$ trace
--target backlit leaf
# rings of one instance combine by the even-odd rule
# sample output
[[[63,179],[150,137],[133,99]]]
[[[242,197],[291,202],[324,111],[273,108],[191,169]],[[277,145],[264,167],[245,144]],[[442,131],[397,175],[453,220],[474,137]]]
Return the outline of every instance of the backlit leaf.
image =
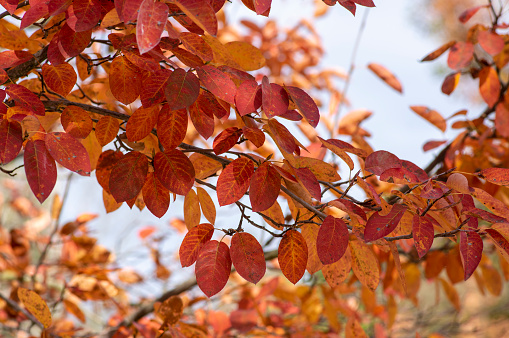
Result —
[[[308,256],[308,251],[305,239],[304,238],[301,233],[295,230],[288,230],[283,236],[278,249],[278,260],[281,270],[287,279],[295,285],[303,276],[306,268]]]
[[[499,200],[495,198],[487,192],[479,188],[473,187],[474,192],[471,193],[471,196],[475,198],[487,207],[494,214],[504,218],[509,219],[509,210],[505,204]]]
[[[452,173],[448,178],[446,183],[447,187],[458,191],[462,193],[469,194],[470,190],[467,178],[462,174],[460,173]]]
[[[477,38],[480,45],[487,53],[493,56],[499,54],[504,48],[505,43],[503,38],[497,34],[493,32],[489,31],[479,31]]]
[[[144,0],[141,4],[139,8],[136,27],[136,38],[140,54],[143,54],[149,51],[156,46],[159,42],[167,20],[169,11],[168,6],[164,3],[153,0]]]
[[[230,274],[232,264],[228,246],[223,242],[213,240],[206,243],[201,249],[197,258],[195,271],[196,275],[197,283],[200,289],[209,297],[213,296],[223,289],[227,282]]]
[[[289,95],[290,99],[294,102],[301,114],[305,117],[308,122],[312,127],[317,127],[320,117],[319,111],[317,106],[313,99],[304,91],[298,87],[290,86],[286,86],[284,87]]]
[[[43,324],[44,328],[49,328],[52,323],[52,319],[50,310],[48,306],[44,300],[34,291],[19,287],[17,291],[17,294],[20,300],[29,312]]]
[[[449,95],[454,91],[457,86],[458,85],[461,74],[460,72],[457,72],[447,75],[442,84],[442,85],[441,89],[444,94]]]
[[[96,171],[96,177],[98,182],[105,191],[110,195],[109,184],[109,179],[111,171],[118,161],[123,157],[123,153],[119,151],[110,150],[106,150],[100,154],[99,158],[97,162]]]
[[[118,13],[119,18],[126,23],[136,20],[140,6],[143,0],[115,0],[115,6]]]
[[[111,193],[117,202],[127,201],[138,196],[144,185],[148,174],[148,160],[145,155],[137,151],[131,151],[123,156],[115,165],[112,169],[109,180],[109,187]]]
[[[140,141],[148,135],[149,135],[152,130],[155,126],[158,120],[159,114],[159,107],[156,105],[151,107],[147,108],[140,107],[132,114],[127,122],[126,127],[126,135],[128,140],[132,142]]]
[[[329,215],[325,219],[320,227],[318,234],[316,246],[318,255],[322,263],[326,265],[337,262],[345,253],[348,247],[349,232],[347,227],[343,220]]]
[[[75,138],[85,138],[91,133],[93,126],[93,122],[88,112],[77,106],[67,106],[64,110],[61,115],[61,122],[64,129],[68,134]]]
[[[70,28],[76,32],[80,32],[87,31],[95,27],[101,18],[101,3],[97,0],[74,0],[71,6],[67,10],[68,17],[67,22]]]
[[[44,140],[28,140],[25,146],[24,155],[24,168],[28,183],[35,196],[41,203],[48,198],[55,185],[57,177],[57,170],[55,162],[48,152]]]
[[[215,224],[216,214],[216,212],[215,205],[210,196],[206,191],[206,190],[200,187],[197,187],[197,194],[203,215],[211,224]]]
[[[265,66],[266,61],[261,50],[255,47],[248,42],[240,41],[231,41],[224,45],[233,59],[240,67],[246,71],[254,71],[259,69]]]
[[[275,142],[275,143],[285,151],[291,154],[294,152],[297,146],[293,136],[290,132],[285,126],[274,119],[270,119],[268,122],[268,127]]]
[[[184,214],[184,220],[187,228],[190,229],[196,226],[200,223],[201,215],[200,207],[198,197],[195,191],[191,189],[185,197],[183,210]]]
[[[149,172],[147,176],[144,184],[142,190],[143,199],[148,209],[157,217],[161,218],[166,212],[170,204],[170,199],[169,190],[162,185],[157,178],[153,172]]]
[[[337,287],[345,281],[349,275],[352,267],[351,262],[351,255],[350,250],[347,250],[343,256],[339,260],[334,263],[323,266],[322,270],[321,270],[325,279],[331,288]]]
[[[445,119],[441,116],[441,114],[434,110],[429,109],[428,107],[422,106],[411,106],[410,108],[416,113],[420,116],[422,117],[442,131],[445,132],[446,128],[446,123]]]
[[[104,146],[114,140],[118,133],[120,124],[118,120],[110,116],[102,116],[97,123],[95,129],[95,134],[98,141],[101,146]]]
[[[135,101],[139,95],[141,90],[141,85],[142,75],[138,68],[128,61],[125,56],[117,56],[111,63],[109,81],[111,91],[114,97],[123,104],[129,104]]]
[[[382,151],[376,151],[372,153],[366,158],[365,163],[365,170],[373,173],[379,176],[385,171],[393,168],[397,169],[402,167],[401,161],[398,157],[391,153],[386,151],[380,150]]]
[[[200,35],[193,33],[187,32],[183,32],[179,34],[179,38],[186,49],[191,52],[195,54],[199,57],[205,62],[209,62],[213,60],[213,52],[211,48],[203,39]]]
[[[0,123],[0,164],[5,164],[10,162],[17,157],[21,149],[23,143],[23,139],[22,128],[21,124],[15,121],[10,122],[4,118]]]
[[[70,64],[66,63],[61,64],[56,66],[45,64],[42,67],[42,73],[44,80],[45,84],[53,91],[65,97],[69,94],[76,83],[77,79],[77,75],[73,68]]]
[[[401,83],[399,81],[392,72],[391,72],[386,68],[383,66],[379,64],[372,63],[368,65],[368,68],[372,71],[381,79],[392,88],[401,93],[403,92]]]
[[[200,92],[200,83],[198,78],[190,71],[186,72],[182,69],[178,67],[169,77],[165,90],[164,90],[168,105],[171,110],[176,110],[188,107],[196,101]]]
[[[374,292],[379,284],[380,274],[377,260],[369,246],[357,240],[351,240],[349,243],[352,260],[352,270],[361,283],[372,291]]]
[[[335,182],[341,179],[335,168],[328,163],[318,159],[307,157],[296,156],[292,167],[299,168],[308,168],[314,175],[318,180],[329,182]]]
[[[289,104],[289,100],[288,95],[284,88],[277,84],[269,82],[268,78],[265,75],[262,80],[262,108],[267,117],[271,118],[275,116],[279,116],[287,112]]]
[[[320,227],[319,225],[311,223],[305,223],[301,228],[302,234],[306,241],[308,249],[308,258],[306,268],[307,271],[312,275],[323,268],[323,265],[318,256],[317,251],[317,238]]]
[[[491,240],[495,245],[498,251],[504,259],[508,262],[509,262],[509,242],[505,236],[497,229],[485,229],[486,233]]]
[[[202,180],[216,173],[223,168],[221,163],[209,157],[202,154],[197,153],[193,153],[189,158],[193,165],[195,169],[196,174],[196,178]]]
[[[194,184],[195,174],[194,168],[189,158],[180,151],[175,149],[169,149],[162,152],[158,152],[154,159],[154,167],[156,176],[163,185],[172,192],[181,195],[187,195],[187,194]]]
[[[198,132],[204,139],[208,139],[213,134],[214,130],[214,116],[212,112],[201,105],[197,99],[188,109],[189,115],[192,122],[195,128]]]
[[[461,41],[455,43],[450,49],[448,57],[448,65],[451,69],[455,70],[459,70],[466,67],[470,64],[473,59],[474,53],[474,45],[470,42],[465,42]]]
[[[425,152],[436,148],[448,142],[446,141],[427,141],[423,146],[423,151]]]
[[[503,168],[488,168],[480,171],[477,175],[482,178],[494,184],[501,185],[509,185],[509,169]]]
[[[195,262],[197,258],[201,248],[210,240],[214,231],[214,227],[210,224],[204,223],[196,226],[189,230],[183,240],[179,250],[179,254],[180,260],[182,267],[191,266]]]
[[[256,112],[262,103],[262,92],[260,87],[255,80],[247,80],[242,82],[237,91],[235,99],[235,103],[240,115],[243,116],[252,113]]]
[[[59,163],[66,168],[83,176],[90,176],[91,167],[88,153],[81,143],[69,134],[60,132],[47,133],[45,139],[46,146],[51,156]]]
[[[233,161],[224,168],[217,181],[217,194],[219,205],[222,206],[231,204],[237,201],[246,193],[251,181],[251,178],[254,173],[254,162],[244,157],[240,157]]]
[[[470,18],[478,12],[481,8],[485,8],[489,6],[485,5],[480,5],[482,6],[478,6],[470,8],[466,10],[459,16],[459,20],[461,23],[465,23],[470,20]]]
[[[482,97],[489,107],[493,107],[497,103],[499,99],[501,89],[501,85],[498,76],[497,71],[493,67],[485,66],[479,73],[479,82],[480,80],[479,89],[480,93]]]
[[[467,280],[473,273],[476,269],[480,262],[482,257],[483,245],[482,239],[478,233],[474,232],[460,232],[460,242],[459,246],[464,270],[464,280]]]
[[[183,12],[197,25],[202,29],[208,33],[213,36],[217,35],[217,21],[215,13],[209,2],[205,2],[200,0],[177,0],[176,3]]]
[[[412,231],[414,240],[414,244],[420,259],[428,252],[431,247],[433,243],[434,237],[434,229],[433,225],[429,219],[418,215],[414,215],[412,223]]]
[[[364,238],[366,242],[374,241],[390,234],[397,226],[407,208],[405,205],[397,204],[393,204],[391,211],[387,215],[383,216],[378,212],[373,213],[367,222],[364,232]]]
[[[140,95],[141,102],[144,107],[149,107],[155,104],[160,103],[165,99],[165,93],[164,93],[168,80],[172,73],[172,71],[167,69],[161,69],[151,74],[146,81],[144,81]]]
[[[223,153],[231,149],[237,142],[242,134],[242,130],[241,130],[236,127],[227,128],[217,135],[213,143],[213,149],[215,154],[218,155]]]
[[[257,284],[260,279],[264,276],[266,270],[266,266],[263,249],[254,236],[245,232],[235,233],[231,240],[230,253],[233,265],[239,274],[241,276],[248,281]]]
[[[242,132],[245,138],[255,145],[258,148],[262,146],[265,142],[265,135],[261,130],[254,128],[242,127]]]
[[[249,196],[253,212],[263,211],[271,207],[278,197],[281,183],[281,177],[277,171],[269,162],[263,162],[257,169],[251,178],[250,187],[250,192]]]
[[[188,119],[186,110],[182,109],[178,110],[170,110],[168,105],[164,105],[159,113],[157,125],[157,129],[158,139],[166,150],[174,149],[184,140],[187,130]]]
[[[426,56],[421,60],[421,62],[430,61],[434,60],[440,56],[444,53],[451,47],[455,44],[455,41],[451,41],[443,45],[436,50],[432,52]]]
[[[31,111],[36,115],[45,116],[45,109],[43,104],[39,97],[23,86],[16,84],[9,84],[5,89],[5,91],[18,105]]]
[[[230,77],[215,67],[208,65],[200,67],[196,70],[201,81],[204,86],[213,94],[219,98],[231,104],[235,104],[235,97],[237,90],[235,84]]]

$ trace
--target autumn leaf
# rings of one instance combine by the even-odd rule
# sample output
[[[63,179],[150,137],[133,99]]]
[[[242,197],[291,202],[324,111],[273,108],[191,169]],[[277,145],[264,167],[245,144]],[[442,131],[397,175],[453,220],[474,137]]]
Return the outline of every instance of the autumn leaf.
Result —
[[[152,0],[144,0],[139,7],[138,12],[136,30],[136,37],[140,54],[144,54],[153,48],[159,43],[161,35],[164,30],[168,15],[169,10],[166,4]]]
[[[181,195],[187,195],[187,194],[194,184],[195,174],[194,168],[190,160],[181,151],[174,149],[170,149],[157,153],[154,159],[154,165],[155,175],[163,185],[172,192]]]
[[[123,156],[114,166],[109,177],[109,188],[111,193],[117,202],[121,202],[129,200],[136,197],[142,189],[146,180],[148,172],[148,160],[144,154],[136,151],[131,151]]]
[[[464,269],[464,280],[466,280],[473,274],[480,262],[482,257],[483,246],[483,242],[481,237],[478,233],[471,231],[473,232],[460,232],[460,252],[463,265]]]
[[[274,169],[270,163],[266,161],[259,166],[251,178],[250,185],[250,192],[249,196],[253,212],[263,211],[271,207],[275,202],[279,194],[281,181],[281,177],[275,168]]]
[[[204,223],[190,229],[184,238],[180,247],[179,252],[180,261],[183,268],[184,267],[191,266],[196,260],[201,249],[211,238],[213,234],[214,230],[213,225],[206,223]]]
[[[383,66],[379,64],[373,63],[369,64],[367,67],[388,85],[398,92],[403,93],[402,86],[398,79],[395,77],[396,76]]]
[[[50,155],[60,164],[68,169],[77,173],[83,176],[89,176],[91,169],[90,161],[88,153],[81,143],[67,133],[57,132],[50,133],[47,133],[45,139],[45,143]]]
[[[304,238],[301,233],[295,230],[289,230],[284,235],[279,245],[278,252],[278,260],[281,270],[287,279],[295,285],[303,276],[306,268],[308,256],[308,251],[305,239]]]
[[[329,215],[325,219],[320,227],[318,234],[316,245],[318,256],[321,262],[326,265],[334,263],[341,259],[345,253],[348,247],[349,232],[347,227],[343,220]]]
[[[497,72],[494,68],[490,67],[485,67],[480,71],[479,76],[480,82],[479,86],[479,90],[482,97],[489,107],[493,107],[498,101],[500,95],[501,87]]]
[[[44,202],[48,198],[56,183],[57,177],[57,170],[55,162],[47,150],[44,140],[30,140],[25,144],[24,159],[24,168],[28,183],[33,193],[40,203]]]
[[[48,306],[44,300],[34,291],[19,287],[17,291],[17,295],[22,302],[30,313],[35,317],[43,324],[44,328],[49,328],[52,323],[52,318],[51,313]]]
[[[474,45],[470,42],[464,42],[460,41],[455,43],[450,49],[448,57],[448,64],[451,69],[455,70],[459,70],[466,67],[470,64],[473,59],[474,53]]]
[[[428,107],[422,106],[411,106],[410,108],[416,113],[420,116],[422,117],[442,131],[445,132],[446,128],[446,122],[444,118],[437,111],[429,109]]]
[[[42,66],[42,73],[45,82],[50,89],[59,94],[65,97],[69,94],[76,83],[77,79],[77,75],[73,68],[70,64],[66,63],[61,64],[56,66],[46,64]]]
[[[255,284],[264,276],[266,268],[265,260],[263,250],[261,246],[254,236],[245,232],[240,233],[236,233],[232,238],[230,250],[231,259],[234,267],[243,278]]]
[[[434,237],[434,229],[433,225],[429,219],[425,217],[418,215],[413,215],[412,228],[414,244],[420,259],[424,257],[431,247],[433,243]]]
[[[374,241],[390,234],[396,227],[407,209],[406,205],[396,204],[392,206],[391,210],[388,214],[383,216],[378,212],[373,213],[367,222],[364,232],[364,238],[366,242]]]
[[[217,194],[219,205],[222,206],[231,204],[237,201],[246,193],[251,181],[251,178],[254,173],[254,165],[252,161],[244,157],[240,157],[226,166],[219,176],[217,183]]]
[[[143,199],[148,209],[157,217],[161,218],[166,212],[170,204],[170,199],[169,190],[165,187],[162,184],[157,178],[153,172],[149,172],[146,178],[146,180],[142,188]]]
[[[197,258],[195,271],[198,287],[209,297],[211,297],[223,289],[227,282],[230,274],[232,262],[230,256],[229,247],[224,243],[213,240],[208,242],[201,248]]]
[[[351,253],[352,261],[352,268],[354,273],[362,284],[370,289],[370,290],[375,291],[379,283],[380,278],[380,274],[377,260],[375,256],[369,247],[365,244],[357,240],[351,240],[349,243]]]
[[[200,90],[200,83],[198,78],[190,71],[186,72],[180,68],[173,71],[173,73],[169,76],[164,93],[170,110],[176,110],[188,107],[195,102],[198,97]],[[145,0],[150,1],[152,0]]]

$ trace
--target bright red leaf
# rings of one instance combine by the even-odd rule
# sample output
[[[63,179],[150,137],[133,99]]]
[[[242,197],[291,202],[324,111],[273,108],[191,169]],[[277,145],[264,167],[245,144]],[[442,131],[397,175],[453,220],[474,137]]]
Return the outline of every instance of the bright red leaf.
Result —
[[[262,247],[253,235],[245,232],[240,233],[235,233],[231,240],[230,253],[233,265],[239,274],[241,276],[248,281],[256,284],[264,276],[266,269],[265,259]]]
[[[170,75],[164,92],[168,105],[171,110],[176,110],[188,107],[196,101],[200,92],[200,83],[198,78],[190,71],[186,72],[182,69],[178,68]]]
[[[84,176],[89,176],[91,171],[89,155],[84,146],[77,140],[69,134],[60,132],[54,132],[46,134],[45,140],[46,146],[51,156],[60,164],[70,170]]]
[[[189,158],[180,151],[176,149],[169,149],[162,152],[158,152],[154,159],[154,167],[156,176],[163,185],[173,193],[185,196],[193,186],[195,177],[195,170]]]
[[[153,0],[144,0],[140,5],[137,18],[136,33],[136,37],[140,54],[144,54],[156,46],[159,42],[167,20],[169,11],[168,6],[164,3]]]
[[[137,151],[131,151],[123,156],[113,167],[109,179],[109,187],[111,194],[117,202],[127,201],[138,196],[144,185],[148,174],[148,160],[145,155]]]
[[[329,215],[325,219],[320,227],[317,238],[316,246],[319,259],[324,264],[331,264],[337,262],[345,253],[348,248],[349,231],[343,220]]]
[[[227,282],[231,271],[232,262],[231,260],[228,246],[223,242],[213,240],[206,243],[200,250],[196,263],[195,271],[196,275],[197,283],[200,289],[209,297],[213,296],[223,289]]]
[[[3,118],[0,123],[0,164],[5,164],[11,161],[16,158],[20,151],[23,143],[22,127],[19,122],[13,121],[11,122]]]
[[[472,275],[479,264],[481,260],[482,256],[483,246],[483,242],[481,237],[478,233],[474,232],[460,232],[460,244],[459,244],[462,263],[463,263],[464,273],[464,280],[466,280]]]
[[[166,212],[170,204],[170,199],[169,190],[163,186],[161,182],[157,178],[153,172],[151,172],[147,175],[145,183],[142,189],[143,200],[150,211],[157,217],[161,218]]]
[[[214,232],[214,228],[211,224],[207,223],[203,223],[191,228],[184,238],[180,247],[179,252],[179,256],[182,267],[190,266],[196,262],[199,253],[201,249],[211,238]]]
[[[278,197],[281,183],[281,177],[277,171],[269,162],[264,162],[259,166],[251,179],[249,196],[253,212],[263,211],[271,207]]]
[[[389,234],[396,228],[404,214],[407,209],[406,205],[395,204],[387,215],[381,216],[379,212],[375,212],[368,220],[364,232],[364,238],[366,242],[375,241]]]
[[[39,97],[23,86],[16,84],[9,84],[5,89],[5,91],[18,105],[31,111],[36,115],[45,116],[45,109],[43,104]]]
[[[42,203],[48,198],[54,187],[57,179],[57,170],[55,162],[48,152],[44,140],[29,140],[26,144],[24,152],[24,167],[28,183],[36,198]]]
[[[244,157],[240,157],[233,161],[224,168],[217,181],[217,194],[219,205],[222,206],[231,204],[239,200],[246,193],[251,181],[251,178],[254,172],[254,162]]]
[[[429,219],[425,217],[418,215],[414,215],[412,222],[412,231],[414,240],[414,244],[420,259],[425,256],[431,247],[433,243],[434,237],[434,229],[433,225]]]

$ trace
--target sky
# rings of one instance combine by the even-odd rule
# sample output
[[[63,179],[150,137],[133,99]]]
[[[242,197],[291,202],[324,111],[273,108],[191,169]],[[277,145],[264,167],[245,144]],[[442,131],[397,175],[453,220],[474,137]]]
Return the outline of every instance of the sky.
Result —
[[[356,17],[338,5],[330,9],[327,15],[315,20],[316,28],[320,32],[326,53],[322,66],[348,69],[355,40],[365,11],[370,11],[355,62],[355,69],[349,88],[348,97],[352,104],[352,109],[367,109],[374,113],[364,126],[373,135],[368,142],[377,150],[388,150],[402,159],[409,160],[423,168],[439,150],[423,153],[422,146],[428,140],[450,139],[454,133],[444,134],[409,109],[410,105],[425,105],[438,111],[445,117],[465,108],[465,98],[455,94],[449,97],[441,93],[440,89],[443,76],[436,76],[436,70],[447,63],[445,55],[433,63],[419,63],[420,59],[444,43],[426,34],[411,23],[412,1],[396,0],[387,1],[375,0],[377,7],[373,8],[358,7]],[[68,200],[62,216],[63,221],[70,221],[81,213],[98,213],[101,217],[90,223],[94,235],[99,238],[99,242],[111,249],[117,249],[118,238],[130,238],[122,242],[120,259],[122,264],[137,263],[138,269],[145,269],[143,261],[130,260],[128,252],[140,251],[141,246],[136,234],[143,226],[153,225],[170,234],[169,220],[181,216],[183,198],[172,204],[166,215],[160,220],[146,210],[139,212],[136,208],[131,211],[125,205],[113,213],[105,214],[102,202],[102,192],[94,178],[86,178],[74,175]],[[311,0],[274,0],[270,18],[278,21],[280,26],[291,27],[303,17],[309,18],[314,10]],[[382,64],[393,72],[402,83],[404,91],[402,95],[392,89],[376,77],[366,66],[372,62]],[[262,23],[268,18],[258,17],[244,7],[240,0],[233,0],[227,5],[227,16],[232,23],[245,18]],[[218,212],[220,226],[224,228],[236,227],[239,218],[226,216],[232,208]],[[175,236],[165,243],[164,252],[173,253],[178,251],[183,235]],[[180,271],[172,277],[181,280],[194,272],[192,267],[181,273],[179,263],[169,267]],[[56,188],[61,190],[66,179],[64,174]],[[174,256],[164,256],[162,261],[167,264],[173,260]],[[342,114],[347,113],[349,109],[343,109]],[[339,83],[341,90],[344,83]]]

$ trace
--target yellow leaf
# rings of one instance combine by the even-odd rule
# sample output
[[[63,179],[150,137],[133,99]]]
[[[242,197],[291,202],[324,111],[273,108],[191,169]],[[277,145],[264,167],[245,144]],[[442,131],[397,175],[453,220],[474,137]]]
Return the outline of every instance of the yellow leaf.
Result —
[[[198,196],[195,191],[191,189],[184,199],[184,220],[188,229],[190,229],[196,226],[200,223],[201,214]]]
[[[215,224],[216,212],[215,205],[210,196],[206,191],[206,190],[200,187],[197,187],[197,194],[201,208],[202,212],[205,217],[211,224]]]
[[[264,66],[266,61],[261,51],[257,48],[246,42],[238,41],[233,41],[227,43],[224,45],[232,57],[235,62],[246,71],[252,71],[260,69]]]
[[[364,243],[357,240],[350,240],[349,244],[352,260],[352,268],[355,274],[361,283],[373,291],[375,291],[380,281],[380,274],[377,259],[369,246]]]
[[[19,287],[17,293],[19,298],[30,313],[40,321],[42,325],[46,328],[50,327],[52,323],[51,313],[48,306],[44,300],[36,293],[34,291]]]

